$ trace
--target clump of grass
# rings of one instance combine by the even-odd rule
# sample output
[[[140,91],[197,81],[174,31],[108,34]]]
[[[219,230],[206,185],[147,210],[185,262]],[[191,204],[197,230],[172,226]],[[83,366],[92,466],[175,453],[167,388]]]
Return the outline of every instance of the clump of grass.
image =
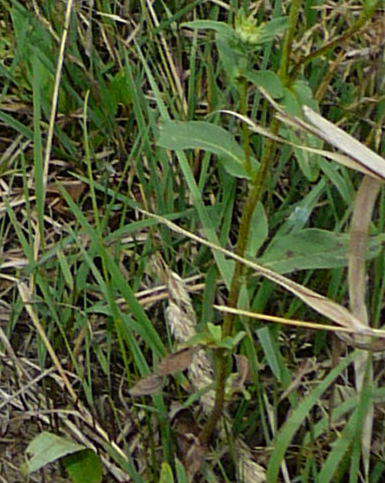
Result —
[[[17,481],[24,449],[38,434],[32,416],[38,420],[44,435],[47,431],[88,448],[102,460],[105,474],[119,481],[186,481],[193,474],[204,480],[257,481],[246,468],[258,469],[260,481],[292,481],[381,480],[384,469],[381,442],[382,417],[374,406],[383,399],[381,362],[364,350],[382,349],[381,324],[383,289],[383,257],[382,160],[358,156],[325,135],[323,120],[302,109],[305,104],[379,152],[382,144],[383,99],[381,93],[382,10],[379,2],[343,3],[336,10],[309,0],[286,2],[210,2],[73,2],[38,1],[21,3],[3,0],[2,40],[1,157],[2,316],[1,347],[4,364],[1,381],[4,415],[21,445],[1,461]],[[64,457],[60,466],[45,468],[30,477],[56,479],[72,469]],[[299,318],[304,328],[256,321],[249,313],[282,317],[281,322]],[[168,303],[185,316],[183,338],[164,311]],[[26,420],[26,437],[17,432],[14,421],[21,416]],[[315,316],[312,308],[336,323],[334,331]],[[370,260],[370,290],[366,287],[365,260]],[[325,139],[346,154],[326,151]],[[350,296],[351,312],[344,308]],[[345,333],[342,340],[331,333]]]

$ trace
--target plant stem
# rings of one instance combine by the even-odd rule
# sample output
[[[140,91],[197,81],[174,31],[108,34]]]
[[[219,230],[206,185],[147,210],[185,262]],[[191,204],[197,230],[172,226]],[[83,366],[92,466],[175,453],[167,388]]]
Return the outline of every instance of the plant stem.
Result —
[[[274,160],[276,141],[268,138],[262,157],[260,167],[256,173],[246,200],[239,228],[235,253],[241,257],[245,256],[250,235],[250,228],[253,213],[257,205],[261,200],[264,193],[269,170]],[[214,407],[200,435],[200,441],[202,445],[207,445],[222,414],[224,406],[227,375],[227,368],[230,357],[229,352],[222,350],[216,350],[216,390]],[[290,80],[288,76],[288,68],[294,35],[297,23],[302,0],[293,0],[289,18],[289,27],[284,42],[280,68],[278,73],[283,83],[287,84]],[[241,263],[236,261],[234,272],[231,283],[227,305],[236,309],[241,288],[248,268]],[[236,314],[225,313],[221,336],[228,337],[233,335]],[[249,129],[246,124],[243,130],[243,142],[246,158],[245,163],[246,169],[249,165],[251,149]],[[241,110],[243,115],[247,115],[248,106],[247,99],[247,80],[241,80]],[[278,133],[280,122],[274,117],[271,126],[271,130],[275,136]]]
[[[301,4],[303,0],[293,0],[290,10],[289,21],[289,26],[284,39],[281,59],[281,63],[280,68],[278,73],[283,83],[286,84],[289,82],[288,71],[288,66],[290,61],[290,57],[292,49],[292,45],[295,31],[297,24]]]
[[[268,139],[260,167],[255,177],[252,188],[246,201],[239,229],[237,245],[234,252],[238,255],[244,256],[248,244],[252,214],[256,206],[261,199],[265,188],[265,181],[269,168],[273,162],[276,143],[274,140]],[[200,440],[202,445],[206,445],[209,441],[214,430],[222,414],[225,400],[225,388],[227,377],[227,366],[230,356],[226,351],[218,350],[216,356],[217,361],[216,372],[216,394],[214,406],[209,418],[200,435]],[[247,268],[239,262],[236,262],[228,299],[228,307],[236,307],[240,291]],[[227,312],[224,317],[223,329],[222,331],[223,337],[231,336],[233,332],[235,319],[235,315]],[[272,125],[272,133],[277,134],[279,126],[279,121],[274,119]]]

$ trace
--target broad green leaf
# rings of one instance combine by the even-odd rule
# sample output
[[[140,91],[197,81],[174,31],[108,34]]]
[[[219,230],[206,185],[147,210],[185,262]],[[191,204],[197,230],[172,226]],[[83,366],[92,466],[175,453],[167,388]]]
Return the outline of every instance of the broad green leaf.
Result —
[[[100,458],[92,449],[85,449],[85,450],[74,453],[64,458],[64,465],[73,483],[101,483],[103,478],[103,466]]]
[[[209,331],[213,338],[215,342],[219,343],[221,341],[222,337],[222,330],[221,326],[212,324],[213,323],[208,323],[207,326],[208,331]]]
[[[330,231],[312,228],[309,228],[288,234],[275,237],[270,245],[263,255],[257,260],[265,267],[280,273],[289,273],[293,271],[307,269],[335,268],[346,266],[348,261],[349,235],[336,233]],[[377,256],[381,249],[381,243],[384,237],[378,236],[371,239],[368,248],[367,257],[370,258]]]
[[[258,43],[263,43],[273,41],[274,37],[283,33],[286,29],[288,25],[288,17],[284,16],[274,18],[270,21],[260,25],[259,27],[261,30],[261,37]]]
[[[243,162],[245,157],[242,149],[230,133],[223,128],[207,122],[201,121],[191,121],[187,122],[177,121],[166,121],[160,125],[160,135],[158,141],[158,145],[164,148],[174,150],[197,149],[203,149],[217,155],[222,162],[225,170],[233,176],[244,178],[250,178],[243,166]]]
[[[261,86],[269,93],[272,98],[279,98],[283,96],[284,91],[283,86],[279,77],[275,72],[267,70],[253,70],[251,71],[247,71],[244,75],[249,81],[257,86]]]
[[[27,469],[28,473],[36,471],[48,464],[64,456],[81,451],[87,448],[84,445],[76,443],[72,441],[49,432],[44,431],[33,439],[25,450],[32,455],[27,464]]]
[[[216,43],[222,67],[227,77],[232,84],[236,85],[238,78],[240,74],[244,70],[243,66],[248,62],[245,59],[245,53],[235,45],[233,41],[227,37],[222,36],[218,36]]]

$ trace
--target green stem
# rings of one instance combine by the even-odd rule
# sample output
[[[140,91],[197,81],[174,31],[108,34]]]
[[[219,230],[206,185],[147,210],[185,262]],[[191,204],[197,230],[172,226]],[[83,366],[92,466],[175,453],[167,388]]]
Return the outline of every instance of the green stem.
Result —
[[[288,19],[289,26],[284,39],[282,51],[281,63],[280,68],[278,73],[283,83],[286,84],[289,82],[288,71],[288,67],[290,60],[294,35],[297,25],[302,0],[293,0],[290,10],[289,21]]]
[[[261,161],[260,167],[252,181],[252,186],[246,199],[240,224],[235,251],[237,255],[244,257],[248,246],[252,216],[256,206],[261,200],[265,190],[267,176],[275,157],[276,141],[269,138],[266,142],[265,149]],[[216,357],[217,362],[216,369],[216,389],[214,407],[200,435],[201,445],[207,445],[223,412],[225,400],[225,390],[228,373],[227,369],[230,357],[229,352],[222,350],[217,350]],[[289,18],[289,28],[285,38],[279,74],[283,83],[289,83],[288,68],[293,40],[302,0],[293,0]],[[247,270],[242,263],[236,261],[234,272],[231,283],[227,305],[236,309],[240,292]],[[236,318],[234,314],[225,313],[222,331],[223,337],[232,336]],[[247,170],[251,152],[249,127],[245,124],[243,131],[243,142],[246,157],[245,164]],[[242,79],[241,102],[241,113],[247,115],[248,106],[247,97],[247,81]],[[278,134],[280,122],[274,118],[272,122],[271,129],[274,135]]]
[[[247,124],[243,122],[242,129],[242,142],[245,154],[245,161],[244,165],[247,173],[251,173],[252,169],[251,162],[251,157],[250,134],[250,130]],[[240,110],[243,115],[247,115],[248,111],[248,84],[247,80],[243,77],[240,81],[241,84],[240,89]]]
[[[268,139],[260,167],[255,177],[252,188],[247,198],[239,228],[238,239],[237,245],[235,249],[235,253],[243,257],[245,254],[249,238],[251,221],[252,215],[257,204],[262,198],[265,188],[265,181],[270,167],[274,159],[274,155],[276,143],[274,140]],[[207,445],[222,414],[225,400],[225,389],[227,377],[227,368],[230,355],[225,351],[217,351],[216,384],[216,395],[213,410],[200,435],[200,440],[202,445]],[[247,268],[241,262],[236,262],[228,299],[227,306],[235,308],[237,304],[240,291]],[[224,317],[223,329],[222,331],[223,337],[231,336],[234,329],[235,315],[227,312]],[[279,127],[279,121],[274,119],[272,125],[272,132],[277,135]]]

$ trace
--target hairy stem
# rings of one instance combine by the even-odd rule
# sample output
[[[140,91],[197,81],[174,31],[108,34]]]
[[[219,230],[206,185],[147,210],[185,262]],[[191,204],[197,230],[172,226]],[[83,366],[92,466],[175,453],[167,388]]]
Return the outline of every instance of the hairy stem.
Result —
[[[235,251],[237,255],[244,257],[249,241],[252,216],[257,205],[261,200],[265,190],[268,173],[275,157],[276,141],[268,138],[262,158],[260,166],[252,181],[250,190],[246,199],[242,217],[240,223]],[[213,409],[200,435],[201,444],[206,445],[209,441],[223,412],[225,400],[225,390],[228,373],[227,369],[231,355],[226,350],[216,350],[216,395]],[[297,25],[300,7],[303,0],[293,0],[289,18],[289,27],[284,40],[280,69],[278,73],[283,83],[287,84],[290,80],[288,76],[288,69],[294,34]],[[231,283],[227,305],[236,309],[241,288],[243,284],[247,269],[243,264],[237,261],[235,265],[234,273]],[[233,336],[236,314],[225,313],[222,331],[223,337]],[[245,152],[245,167],[250,169],[250,156],[251,152],[250,139],[250,132],[248,127],[245,123],[242,133]],[[247,82],[241,79],[241,113],[246,116],[248,109],[247,94]],[[278,133],[280,122],[274,118],[271,125],[271,130],[274,135]]]

